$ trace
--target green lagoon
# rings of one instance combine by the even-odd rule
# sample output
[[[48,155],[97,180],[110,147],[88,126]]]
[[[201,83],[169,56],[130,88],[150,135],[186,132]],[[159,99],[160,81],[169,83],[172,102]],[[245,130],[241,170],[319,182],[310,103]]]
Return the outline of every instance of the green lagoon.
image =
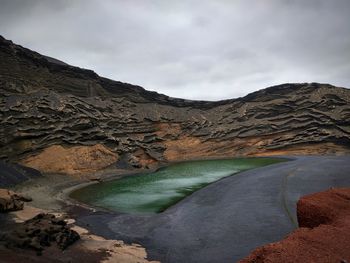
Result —
[[[159,213],[199,189],[222,178],[247,170],[280,162],[286,161],[286,159],[278,158],[237,158],[233,159],[207,160],[176,163],[160,169],[155,172],[126,176],[122,178],[91,185],[77,190],[71,194],[71,197],[81,202],[115,211],[129,213]]]

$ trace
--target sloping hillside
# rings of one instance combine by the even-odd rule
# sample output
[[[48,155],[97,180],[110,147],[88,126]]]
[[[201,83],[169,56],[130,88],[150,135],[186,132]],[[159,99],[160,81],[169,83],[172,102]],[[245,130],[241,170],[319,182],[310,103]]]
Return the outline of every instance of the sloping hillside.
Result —
[[[140,87],[103,78],[92,71],[71,66],[17,45],[0,37],[0,111],[1,117],[0,140],[0,158],[30,165],[34,163],[45,162],[44,149],[45,156],[50,155],[50,146],[57,145],[67,148],[102,144],[103,151],[113,152],[122,164],[131,167],[149,167],[161,161],[178,160],[194,158],[248,155],[291,154],[341,154],[350,152],[350,90],[325,84],[310,83],[294,84],[285,84],[257,91],[242,98],[215,102],[193,101],[172,98],[155,92],[149,92]],[[90,151],[87,158],[93,159],[96,153]]]

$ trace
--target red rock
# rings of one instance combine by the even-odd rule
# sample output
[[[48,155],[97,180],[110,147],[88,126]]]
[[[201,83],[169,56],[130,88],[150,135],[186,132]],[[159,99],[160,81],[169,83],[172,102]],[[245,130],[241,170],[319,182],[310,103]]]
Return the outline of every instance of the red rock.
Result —
[[[298,201],[297,208],[297,213],[299,225],[301,227],[307,227],[311,228],[316,227],[321,224],[330,224],[340,218],[350,214],[350,188],[343,188],[341,189],[333,189],[323,192],[309,195],[305,196]]]
[[[256,249],[247,257],[239,262],[242,263],[254,263],[301,262],[333,263],[350,262],[350,188],[342,188],[340,189],[332,189],[324,192],[308,195],[301,198],[297,205],[297,209],[298,219],[300,227],[289,235],[283,240],[279,242],[269,244]]]

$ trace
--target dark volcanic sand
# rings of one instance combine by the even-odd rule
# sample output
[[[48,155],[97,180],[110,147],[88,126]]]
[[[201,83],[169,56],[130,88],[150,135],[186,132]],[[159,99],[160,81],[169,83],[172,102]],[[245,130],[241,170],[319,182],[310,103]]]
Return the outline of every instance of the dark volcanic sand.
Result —
[[[296,203],[299,198],[304,195],[325,190],[331,187],[339,187],[350,186],[350,156],[296,157],[294,161],[277,164],[244,172],[234,176],[223,179],[196,192],[161,214],[141,216],[106,212],[87,213],[79,211],[78,223],[98,234],[108,238],[121,239],[126,241],[139,243],[146,247],[150,259],[176,263],[183,262],[189,263],[196,262],[220,263],[234,262],[246,256],[256,247],[282,239],[296,227]]]
[[[5,188],[16,185],[29,179],[34,178],[41,176],[40,172],[34,169],[17,164],[13,164],[0,160],[0,188]]]

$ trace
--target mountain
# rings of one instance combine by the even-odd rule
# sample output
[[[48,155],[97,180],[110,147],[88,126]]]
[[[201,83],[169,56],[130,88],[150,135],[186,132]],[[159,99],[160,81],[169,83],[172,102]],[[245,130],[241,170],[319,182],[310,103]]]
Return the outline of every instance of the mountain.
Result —
[[[326,84],[311,83],[283,84],[258,91],[241,98],[214,102],[206,101],[196,101],[173,98],[146,90],[141,87],[104,78],[92,71],[72,66],[50,57],[45,56],[15,44],[0,36],[0,111],[1,117],[0,140],[0,159],[18,162],[45,172],[57,172],[80,173],[75,164],[80,163],[80,168],[90,165],[86,172],[91,172],[116,162],[120,168],[143,167],[151,167],[162,162],[211,157],[247,156],[281,154],[344,154],[350,152],[350,90]],[[109,161],[100,162],[107,155]]]

